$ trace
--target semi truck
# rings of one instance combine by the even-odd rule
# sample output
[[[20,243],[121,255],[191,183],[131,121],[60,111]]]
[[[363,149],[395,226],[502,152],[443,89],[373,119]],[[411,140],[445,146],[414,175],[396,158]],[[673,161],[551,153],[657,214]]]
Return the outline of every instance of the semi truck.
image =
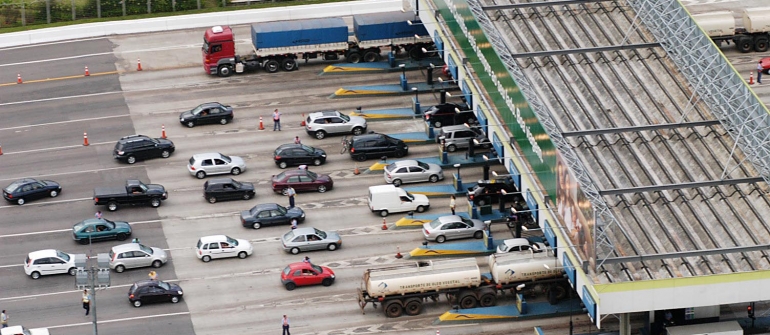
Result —
[[[698,24],[715,43],[720,47],[723,42],[729,45],[730,41],[734,43],[739,51],[745,53],[753,51],[760,52],[764,52],[768,50],[770,41],[770,7],[764,7],[762,8],[747,8],[742,11],[743,23],[744,27],[736,27],[736,24],[733,12],[729,11],[720,11],[693,15],[693,17]]]
[[[423,57],[423,49],[432,49],[432,40],[424,26],[413,13],[390,12],[358,15],[353,16],[353,35],[349,34],[349,29],[343,18],[325,18],[254,23],[251,27],[251,49],[249,54],[243,55],[236,54],[236,40],[232,28],[228,26],[216,26],[206,30],[202,50],[203,65],[206,73],[226,77],[236,73],[252,72],[262,69],[271,74],[280,70],[293,71],[298,69],[298,59],[312,59],[335,60],[343,58],[352,63],[378,61],[384,48],[389,48],[396,53],[403,49],[413,58]]]
[[[556,257],[551,249],[546,252],[536,253],[529,251],[519,253],[497,254],[490,255],[489,262],[490,274],[483,274],[474,258],[417,261],[388,267],[368,269],[364,272],[362,285],[358,290],[358,303],[363,313],[367,303],[372,303],[374,308],[380,303],[386,316],[395,318],[404,314],[412,316],[420,314],[424,303],[428,298],[437,302],[443,293],[451,304],[463,309],[495,306],[499,295],[505,294],[505,292],[530,294],[547,293],[552,302],[566,298],[570,288],[562,268],[558,266]]]

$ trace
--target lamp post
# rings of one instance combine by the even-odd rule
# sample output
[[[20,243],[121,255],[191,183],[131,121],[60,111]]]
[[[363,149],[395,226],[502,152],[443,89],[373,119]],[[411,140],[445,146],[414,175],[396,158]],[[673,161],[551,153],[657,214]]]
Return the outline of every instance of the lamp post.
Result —
[[[88,260],[92,258],[82,254],[75,255],[75,265],[77,269],[75,279],[76,287],[80,290],[90,290],[91,299],[90,300],[90,306],[93,310],[92,316],[93,334],[98,335],[96,299],[96,289],[110,287],[110,275],[109,262],[110,258],[107,253],[98,254],[96,258],[97,262],[96,267],[91,263],[89,267]]]
[[[570,303],[569,310],[569,319],[570,317],[569,324],[569,335],[573,335],[573,320],[572,315],[573,315],[572,311],[573,309],[572,292],[573,290],[572,285],[570,282],[570,287],[568,292],[569,296],[569,305]],[[545,268],[550,271],[551,267],[546,264],[543,264],[544,268]]]

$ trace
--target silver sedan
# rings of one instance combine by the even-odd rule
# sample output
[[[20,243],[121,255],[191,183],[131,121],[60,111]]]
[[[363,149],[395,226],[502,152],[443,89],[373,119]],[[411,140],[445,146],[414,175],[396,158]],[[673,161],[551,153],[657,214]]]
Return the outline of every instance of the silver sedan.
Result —
[[[474,238],[479,239],[483,238],[485,225],[481,220],[469,219],[456,215],[443,216],[423,225],[423,234],[426,240],[442,243],[451,239]]]
[[[287,252],[294,254],[297,254],[303,251],[320,250],[326,249],[333,251],[339,248],[342,242],[339,234],[335,232],[325,232],[312,227],[303,227],[294,229],[286,233],[282,238],[283,249]]]
[[[410,183],[430,181],[434,183],[445,178],[441,167],[436,164],[426,163],[415,160],[401,160],[387,165],[384,169],[384,178],[387,183],[392,184],[398,187],[403,183]]]

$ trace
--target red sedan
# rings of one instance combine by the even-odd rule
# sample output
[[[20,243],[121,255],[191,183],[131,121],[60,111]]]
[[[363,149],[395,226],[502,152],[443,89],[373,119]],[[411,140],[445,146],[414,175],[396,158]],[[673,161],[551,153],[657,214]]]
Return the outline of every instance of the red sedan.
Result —
[[[281,272],[281,282],[287,290],[292,290],[298,286],[303,286],[316,285],[320,284],[324,286],[329,286],[333,284],[335,279],[335,274],[330,268],[323,266],[318,266],[308,262],[299,262],[290,264]]]
[[[763,71],[761,71],[765,74],[770,74],[770,57],[765,57],[760,60],[760,62],[763,68]]]
[[[333,188],[333,181],[330,176],[326,175],[317,174],[306,169],[298,169],[294,170],[288,170],[272,177],[272,187],[273,191],[287,195],[289,185],[297,192],[304,191],[316,191],[323,193]]]

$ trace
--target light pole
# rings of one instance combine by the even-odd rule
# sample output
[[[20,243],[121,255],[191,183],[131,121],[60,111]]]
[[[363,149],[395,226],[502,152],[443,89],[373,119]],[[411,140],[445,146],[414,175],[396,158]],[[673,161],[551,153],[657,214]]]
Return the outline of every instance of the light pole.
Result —
[[[568,292],[569,296],[569,319],[570,317],[569,324],[569,335],[573,335],[573,323],[572,312],[573,308],[572,293],[573,289],[571,281],[570,283],[570,287]],[[548,269],[546,270],[551,270],[551,267],[546,264],[543,264],[544,268]]]
[[[91,299],[90,304],[93,310],[92,316],[93,334],[98,335],[96,300],[96,289],[110,287],[109,254],[102,253],[97,255],[97,264],[89,267],[88,260],[92,258],[82,254],[75,255],[75,265],[77,268],[76,277],[76,287],[80,290],[90,289]]]

